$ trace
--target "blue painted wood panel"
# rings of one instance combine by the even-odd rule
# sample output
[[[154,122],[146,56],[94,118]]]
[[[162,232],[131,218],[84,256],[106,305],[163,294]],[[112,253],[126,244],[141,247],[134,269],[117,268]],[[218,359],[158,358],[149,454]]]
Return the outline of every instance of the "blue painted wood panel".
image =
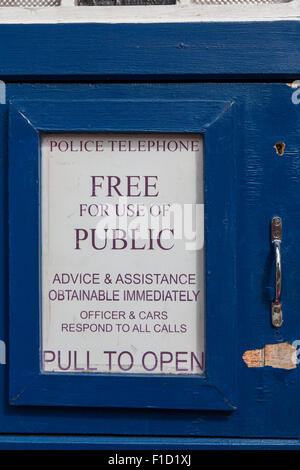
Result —
[[[271,22],[222,23],[136,24],[72,24],[38,25],[0,25],[0,77],[4,80],[59,80],[79,81],[86,80],[169,79],[173,80],[218,78],[222,80],[230,78],[250,78],[263,79],[265,74],[269,80],[299,78],[300,72],[300,52],[299,48],[300,26],[299,21],[269,21]]]
[[[267,344],[300,339],[300,324],[298,310],[300,267],[300,247],[298,241],[300,218],[300,195],[299,191],[300,169],[299,140],[300,108],[291,101],[292,89],[285,84],[270,84],[264,83],[248,84],[238,83],[186,84],[149,84],[117,85],[22,85],[12,84],[7,87],[9,100],[42,100],[95,99],[148,99],[154,96],[158,99],[194,99],[234,101],[240,111],[236,126],[242,146],[237,159],[236,184],[237,238],[238,344],[237,353],[238,395],[239,407],[235,412],[122,409],[76,409],[37,407],[13,407],[8,405],[8,366],[0,366],[1,394],[0,421],[2,433],[60,433],[137,435],[186,436],[221,436],[295,438],[300,436],[299,368],[289,371],[271,368],[247,368],[241,357],[246,350],[260,348]],[[274,215],[282,216],[284,229],[283,256],[284,282],[283,288],[284,324],[280,330],[273,329],[270,322],[270,302],[273,296],[274,268],[269,236],[269,222]],[[0,319],[0,328],[7,341],[8,324],[6,288],[1,299],[3,312]],[[7,260],[6,227],[2,226],[1,239],[2,260]],[[286,142],[285,156],[278,156],[273,146],[280,141]],[[6,281],[6,271],[2,270],[2,281]],[[5,183],[6,173],[0,176]],[[5,211],[6,201],[1,201]],[[228,365],[224,364],[225,375]],[[5,171],[5,161],[1,170]],[[216,170],[223,171],[221,165]]]

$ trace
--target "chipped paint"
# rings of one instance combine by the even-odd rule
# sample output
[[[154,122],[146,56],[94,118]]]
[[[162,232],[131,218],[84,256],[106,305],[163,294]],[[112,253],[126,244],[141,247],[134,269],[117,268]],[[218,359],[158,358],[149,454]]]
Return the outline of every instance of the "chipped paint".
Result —
[[[284,155],[285,148],[286,144],[283,142],[279,142],[275,144],[274,147],[278,155]]]
[[[292,88],[296,88],[300,87],[300,80],[295,80],[294,82],[290,83],[286,83],[286,85]]]
[[[268,366],[270,367],[289,370],[294,369],[297,367],[293,359],[296,352],[296,348],[292,344],[288,342],[283,342],[285,343],[269,344],[262,349],[246,350],[242,357],[244,361],[248,367],[264,367]]]

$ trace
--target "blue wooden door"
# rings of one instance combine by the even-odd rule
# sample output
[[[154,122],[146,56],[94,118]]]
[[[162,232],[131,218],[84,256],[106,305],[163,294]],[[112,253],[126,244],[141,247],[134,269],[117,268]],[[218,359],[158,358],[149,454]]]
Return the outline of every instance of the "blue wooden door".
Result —
[[[1,408],[3,433],[57,433],[186,436],[299,437],[299,371],[297,365],[297,342],[300,337],[298,306],[298,287],[300,275],[300,251],[298,242],[300,197],[299,188],[299,111],[292,96],[293,89],[285,84],[201,83],[148,84],[113,84],[33,85],[12,84],[8,86],[9,118],[7,130],[7,110],[3,108],[1,132],[9,146],[2,149],[2,221],[1,225],[2,279],[6,280],[9,268],[9,299],[3,282],[2,311],[10,313],[0,318],[9,348],[9,362],[1,371],[4,388]],[[93,374],[89,376],[45,375],[40,372],[39,249],[39,137],[44,132],[75,132],[79,131],[199,133],[205,137],[205,166],[204,170],[206,225],[206,372],[204,377],[175,377]],[[283,231],[281,247],[282,265],[282,301],[283,323],[278,329],[271,323],[271,306],[275,293],[275,257],[270,235],[271,219],[281,217]],[[9,167],[9,206],[7,211],[6,172]]]

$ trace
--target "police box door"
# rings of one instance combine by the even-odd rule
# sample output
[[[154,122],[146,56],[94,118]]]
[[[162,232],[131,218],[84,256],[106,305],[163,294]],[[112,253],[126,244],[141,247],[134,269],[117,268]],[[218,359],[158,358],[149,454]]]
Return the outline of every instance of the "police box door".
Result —
[[[297,341],[300,332],[297,317],[297,289],[300,254],[297,241],[297,227],[299,216],[299,134],[299,114],[292,98],[291,88],[281,84],[142,84],[12,85],[8,88],[9,254],[9,389],[3,412],[6,432],[71,433],[184,436],[293,437],[299,435]],[[6,153],[3,148],[3,182],[5,177]],[[5,237],[1,247],[6,252]]]

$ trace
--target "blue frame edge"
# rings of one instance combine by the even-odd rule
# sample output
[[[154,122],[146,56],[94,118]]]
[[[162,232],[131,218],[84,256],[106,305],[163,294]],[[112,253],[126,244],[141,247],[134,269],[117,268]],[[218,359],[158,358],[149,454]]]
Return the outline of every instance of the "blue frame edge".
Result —
[[[234,105],[230,102],[191,100],[131,100],[71,101],[50,101],[13,102],[10,107],[9,136],[9,185],[10,267],[10,405],[126,407],[147,408],[221,410],[232,411],[236,408],[235,327],[236,319],[234,187],[231,183],[234,170],[235,141],[234,136]],[[206,377],[157,376],[109,374],[86,374],[84,378],[73,374],[44,374],[40,372],[39,355],[39,231],[39,132],[78,131],[87,132],[184,132],[205,134],[205,170],[207,262],[206,323]],[[215,172],[217,157],[223,162],[225,148],[227,159],[223,172]],[[24,304],[31,317],[22,316]],[[226,304],[226,310],[220,316],[220,305]]]
[[[34,79],[49,81],[54,80],[64,81],[144,79],[148,80],[159,79],[199,79],[204,80],[217,77],[222,79],[251,77],[261,79],[264,74],[269,80],[293,78],[297,79],[300,74],[300,52],[297,39],[300,35],[300,21],[291,21],[241,22],[158,23],[152,24],[37,24],[30,25],[14,24],[0,26],[0,77],[4,80],[14,79],[22,82]],[[34,50],[34,60],[28,60],[32,55]]]

